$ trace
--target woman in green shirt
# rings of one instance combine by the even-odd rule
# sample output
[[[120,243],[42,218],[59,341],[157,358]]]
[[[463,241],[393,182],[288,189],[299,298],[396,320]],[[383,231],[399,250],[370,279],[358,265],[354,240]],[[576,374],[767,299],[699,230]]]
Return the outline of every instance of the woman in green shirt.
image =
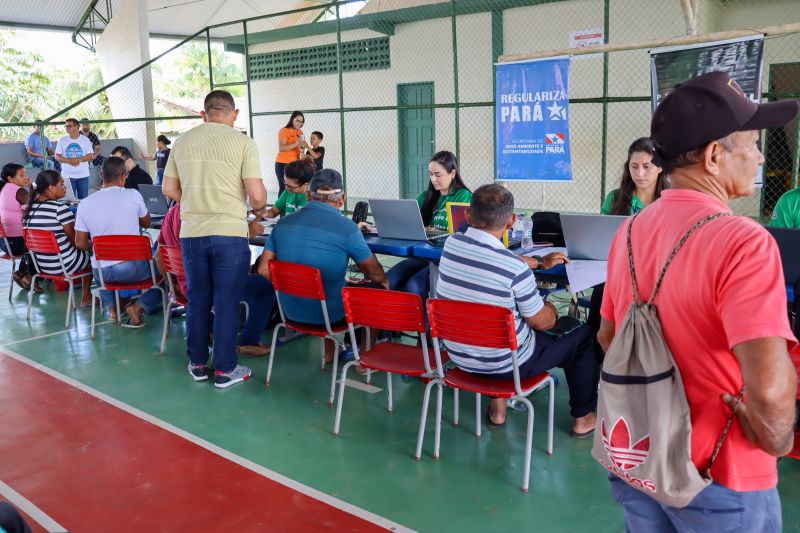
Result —
[[[463,182],[458,170],[458,163],[454,154],[448,151],[440,151],[433,156],[429,163],[429,170],[430,182],[427,190],[419,195],[417,199],[425,226],[448,230],[446,206],[447,202],[470,202],[472,194]],[[406,259],[391,268],[387,273],[391,289],[417,294],[425,301],[429,290],[429,267],[427,262],[417,259]]]
[[[265,217],[270,218],[280,215],[282,216],[290,214],[298,210],[307,203],[307,199],[306,194],[310,180],[313,176],[315,169],[314,163],[305,158],[302,158],[287,164],[284,171],[284,180],[285,188],[275,203],[273,207],[267,210]]]
[[[646,137],[638,139],[632,143],[628,150],[628,157],[625,163],[619,189],[610,192],[606,198],[601,209],[601,214],[626,216],[635,214],[660,197],[661,191],[666,187],[665,178],[660,167],[656,166],[652,161],[655,151],[652,141]]]

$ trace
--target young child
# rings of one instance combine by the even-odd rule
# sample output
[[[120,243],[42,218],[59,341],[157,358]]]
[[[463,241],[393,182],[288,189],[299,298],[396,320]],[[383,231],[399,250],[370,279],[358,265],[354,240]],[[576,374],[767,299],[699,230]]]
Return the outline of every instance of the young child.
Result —
[[[307,201],[306,194],[308,189],[308,185],[314,173],[314,163],[307,158],[296,160],[286,165],[284,177],[285,190],[281,193],[274,206],[268,209],[265,216],[269,218],[291,214],[305,205]]]
[[[316,166],[316,171],[323,169],[323,161],[326,148],[319,146],[323,139],[323,134],[317,130],[311,133],[310,141],[311,147],[307,152],[307,156],[313,160]]]

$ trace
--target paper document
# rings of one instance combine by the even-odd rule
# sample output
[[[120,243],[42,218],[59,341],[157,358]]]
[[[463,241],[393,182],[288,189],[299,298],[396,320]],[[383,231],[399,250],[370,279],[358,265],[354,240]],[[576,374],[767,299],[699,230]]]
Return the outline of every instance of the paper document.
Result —
[[[531,256],[536,255],[540,256],[544,256],[552,253],[559,252],[567,254],[567,249],[564,247],[546,247],[542,248],[527,250],[520,255]]]
[[[608,261],[588,260],[571,260],[566,266],[567,275],[572,293],[574,294],[597,285],[606,281]]]

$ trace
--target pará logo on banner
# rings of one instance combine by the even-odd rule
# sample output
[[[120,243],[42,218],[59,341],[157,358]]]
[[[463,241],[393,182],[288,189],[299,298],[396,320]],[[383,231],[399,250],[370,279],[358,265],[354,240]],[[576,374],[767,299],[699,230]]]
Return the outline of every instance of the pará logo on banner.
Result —
[[[565,133],[546,133],[546,144],[564,144],[565,140]]]

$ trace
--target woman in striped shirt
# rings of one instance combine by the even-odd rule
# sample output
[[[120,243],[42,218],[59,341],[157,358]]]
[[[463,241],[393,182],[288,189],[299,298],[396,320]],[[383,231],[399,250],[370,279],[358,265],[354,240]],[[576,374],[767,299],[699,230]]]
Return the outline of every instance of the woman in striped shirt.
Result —
[[[38,174],[23,220],[25,228],[47,230],[55,234],[66,274],[71,274],[87,268],[90,262],[89,253],[78,249],[75,245],[74,215],[68,206],[57,201],[65,196],[66,190],[63,178],[56,170],[45,170]],[[36,263],[42,273],[58,275],[63,273],[58,257],[54,254],[36,254]],[[90,276],[83,281],[81,306],[91,305]]]

